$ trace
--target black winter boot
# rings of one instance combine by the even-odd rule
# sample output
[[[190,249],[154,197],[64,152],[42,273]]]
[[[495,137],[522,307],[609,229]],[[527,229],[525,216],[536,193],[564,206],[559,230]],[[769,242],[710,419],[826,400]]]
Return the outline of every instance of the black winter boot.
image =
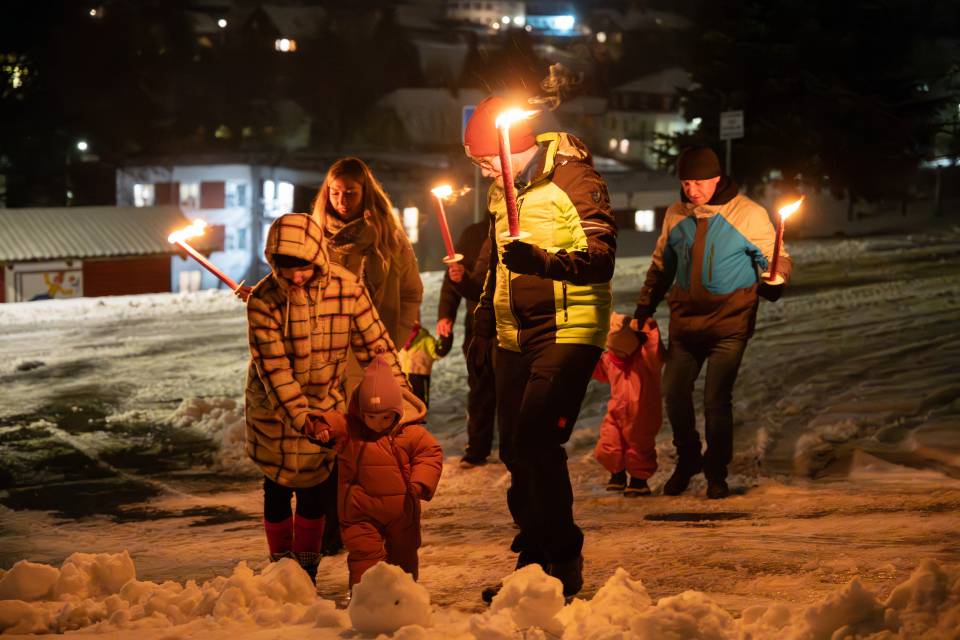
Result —
[[[631,477],[629,482],[624,491],[624,495],[627,497],[631,497],[648,496],[652,493],[645,479]]]
[[[317,552],[294,552],[295,557],[300,565],[308,575],[313,583],[316,584],[316,578],[320,561],[321,554]]]
[[[683,493],[687,488],[692,477],[701,472],[702,468],[702,461],[698,460],[694,463],[690,463],[679,461],[673,473],[664,486],[663,491],[664,495],[677,496]]]
[[[706,494],[708,499],[722,499],[728,497],[731,493],[728,485],[724,479],[714,479],[708,478],[707,481],[708,484]]]
[[[627,476],[626,471],[619,471],[621,472],[612,473],[606,485],[606,490],[611,491],[621,491],[625,489],[627,482]]]
[[[583,555],[578,555],[577,557],[563,562],[555,562],[550,564],[548,574],[560,580],[563,586],[563,594],[566,599],[570,599],[582,589],[583,585]]]

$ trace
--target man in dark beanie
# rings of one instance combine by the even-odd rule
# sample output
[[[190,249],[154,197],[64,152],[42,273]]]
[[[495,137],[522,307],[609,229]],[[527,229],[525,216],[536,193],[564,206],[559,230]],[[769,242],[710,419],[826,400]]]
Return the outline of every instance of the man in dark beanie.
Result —
[[[581,141],[563,131],[533,135],[527,122],[519,122],[509,128],[521,233],[529,234],[520,241],[504,238],[508,223],[495,124],[496,116],[509,107],[504,100],[493,96],[480,103],[465,130],[465,153],[494,181],[487,194],[490,219],[489,271],[475,316],[474,336],[467,355],[480,366],[487,357],[492,339],[496,338],[494,365],[501,460],[512,474],[507,504],[519,530],[510,548],[518,553],[517,568],[535,563],[562,582],[564,596],[573,596],[582,588],[583,534],[573,519],[573,496],[563,444],[570,438],[586,388],[606,341],[612,298],[610,283],[614,268],[616,228],[605,182],[593,168],[591,155]],[[497,587],[484,591],[484,600],[491,601]]]
[[[772,259],[775,231],[765,208],[740,193],[732,179],[722,173],[717,155],[709,147],[694,147],[681,152],[677,165],[681,188],[680,199],[668,209],[636,307],[636,326],[641,327],[667,293],[670,309],[669,340],[663,379],[667,413],[672,427],[678,458],[676,468],[662,489],[665,495],[683,494],[693,476],[703,471],[707,479],[707,498],[726,498],[730,493],[726,480],[733,447],[732,392],[746,345],[753,332],[759,295],[776,300],[793,267],[787,252],[781,251],[776,285],[767,284],[761,276]],[[693,403],[693,386],[705,362],[707,366],[704,395],[706,449],[702,454]]]

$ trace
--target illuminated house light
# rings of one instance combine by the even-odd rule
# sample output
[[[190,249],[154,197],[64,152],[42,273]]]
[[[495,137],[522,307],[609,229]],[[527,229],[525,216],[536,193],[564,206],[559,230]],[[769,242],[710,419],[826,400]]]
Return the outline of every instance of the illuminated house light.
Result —
[[[597,32],[596,37],[597,42],[602,44],[606,42],[607,40],[607,35],[606,33],[601,31],[602,32]]]
[[[619,145],[619,149],[620,153],[626,155],[629,151],[630,143],[628,139],[625,138],[620,140]]]
[[[412,245],[418,243],[419,221],[419,211],[417,207],[405,207],[402,212],[402,221],[404,229]]]
[[[295,52],[297,49],[297,44],[296,40],[286,38],[283,38],[275,40],[275,50],[279,52]]]
[[[516,26],[523,26],[525,22],[525,18],[522,16],[515,16],[513,19],[513,24]]]
[[[609,149],[614,152],[617,148],[618,144],[618,140],[615,138],[611,138],[609,141]]]
[[[643,210],[637,209],[634,214],[634,226],[637,231],[646,232],[650,232],[655,231],[655,214],[654,210]]]
[[[555,26],[558,31],[571,31],[575,24],[575,17],[571,15],[563,15],[561,16],[557,16],[554,21]]]
[[[89,146],[87,142],[83,140],[79,140],[76,144],[76,147],[78,151],[85,152],[88,150]]]
[[[220,18],[217,22],[218,26],[222,29],[226,28],[228,24],[227,20],[223,18]]]
[[[504,16],[501,18],[501,22],[504,24],[509,24],[511,20],[510,21],[510,17],[506,16]]]

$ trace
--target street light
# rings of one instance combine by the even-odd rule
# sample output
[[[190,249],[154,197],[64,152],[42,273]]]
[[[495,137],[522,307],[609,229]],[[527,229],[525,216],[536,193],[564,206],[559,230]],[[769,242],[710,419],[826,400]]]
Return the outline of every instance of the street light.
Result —
[[[83,140],[79,140],[76,144],[76,149],[81,152],[85,152],[88,150],[89,146],[87,142]]]
[[[220,18],[217,22],[218,26],[222,29],[226,28],[228,23],[226,19],[222,18]]]

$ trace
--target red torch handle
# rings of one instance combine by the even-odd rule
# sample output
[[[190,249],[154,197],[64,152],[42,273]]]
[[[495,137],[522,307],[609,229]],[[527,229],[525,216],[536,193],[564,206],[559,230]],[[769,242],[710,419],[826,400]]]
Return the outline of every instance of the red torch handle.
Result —
[[[440,196],[434,196],[435,208],[438,219],[441,232],[445,246],[448,258],[454,258],[455,254],[455,249],[447,221],[443,204]]]
[[[501,163],[501,170],[510,236],[518,237],[520,232],[515,189],[514,184],[509,137],[509,127],[506,125],[498,129],[499,147],[499,152]]]
[[[774,248],[769,270],[769,281],[776,281],[777,275],[777,270],[782,243],[784,227],[784,220],[782,215],[778,214],[778,221]]]
[[[200,254],[184,240],[180,240],[175,242],[186,251],[192,257],[204,267],[218,278],[234,291],[240,286],[232,279],[213,265],[210,261]]]

